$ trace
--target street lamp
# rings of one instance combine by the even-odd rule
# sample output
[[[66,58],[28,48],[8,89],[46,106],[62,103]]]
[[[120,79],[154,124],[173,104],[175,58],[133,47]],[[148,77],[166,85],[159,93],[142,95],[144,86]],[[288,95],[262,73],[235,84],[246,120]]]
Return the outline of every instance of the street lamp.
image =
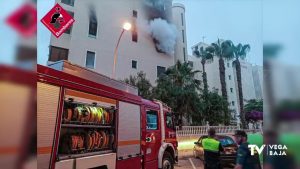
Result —
[[[130,30],[132,26],[131,25],[129,22],[125,22],[123,25],[123,28],[118,40],[117,44],[114,51],[114,55],[113,70],[113,76],[112,76],[115,80],[115,73],[116,69],[117,57],[118,49],[121,38],[125,30],[128,31]]]

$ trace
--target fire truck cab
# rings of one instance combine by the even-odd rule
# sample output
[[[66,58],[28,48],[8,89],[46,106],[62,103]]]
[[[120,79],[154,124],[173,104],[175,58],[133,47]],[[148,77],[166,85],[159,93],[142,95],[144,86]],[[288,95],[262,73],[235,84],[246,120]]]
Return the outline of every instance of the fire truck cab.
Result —
[[[38,64],[37,71],[37,132],[38,137],[37,146],[38,168],[45,169],[133,169],[173,169],[178,159],[176,133],[174,123],[173,114],[170,108],[165,104],[157,100],[150,101],[140,97],[136,88],[124,83],[110,78],[66,61],[62,61],[51,64],[47,67]]]

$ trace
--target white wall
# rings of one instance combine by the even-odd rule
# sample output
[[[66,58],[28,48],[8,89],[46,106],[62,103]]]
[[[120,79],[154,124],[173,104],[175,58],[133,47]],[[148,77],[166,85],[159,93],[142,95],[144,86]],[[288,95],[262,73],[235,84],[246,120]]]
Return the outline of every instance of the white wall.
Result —
[[[172,7],[173,23],[176,27],[178,32],[177,39],[177,41],[175,51],[175,62],[178,60],[182,62],[187,61],[188,61],[187,46],[186,28],[185,15],[185,9],[184,5],[178,3],[174,3]],[[183,15],[183,19],[182,21],[181,15]],[[184,31],[184,33],[181,32]],[[185,56],[184,54],[185,52]]]

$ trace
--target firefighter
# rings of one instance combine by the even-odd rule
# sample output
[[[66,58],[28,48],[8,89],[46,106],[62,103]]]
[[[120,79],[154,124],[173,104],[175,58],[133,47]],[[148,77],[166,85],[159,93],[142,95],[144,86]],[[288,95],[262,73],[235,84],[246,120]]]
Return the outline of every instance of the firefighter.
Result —
[[[208,131],[208,137],[202,140],[202,143],[204,151],[204,168],[207,169],[221,169],[220,158],[220,152],[223,151],[223,148],[221,144],[216,138],[216,132],[214,128],[210,128]]]
[[[246,132],[241,130],[236,130],[234,136],[236,142],[239,146],[237,153],[236,165],[234,169],[261,169],[259,158],[259,156],[257,152],[252,156],[250,151],[248,147],[247,136]]]

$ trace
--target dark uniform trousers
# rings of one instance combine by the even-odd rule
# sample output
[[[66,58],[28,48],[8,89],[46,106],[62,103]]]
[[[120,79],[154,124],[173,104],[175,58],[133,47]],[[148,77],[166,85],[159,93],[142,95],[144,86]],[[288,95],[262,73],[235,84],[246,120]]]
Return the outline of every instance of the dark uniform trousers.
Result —
[[[202,140],[202,144],[204,149],[204,168],[207,169],[221,169],[220,158],[220,151],[223,151],[223,149],[219,141],[213,138],[206,138]]]

